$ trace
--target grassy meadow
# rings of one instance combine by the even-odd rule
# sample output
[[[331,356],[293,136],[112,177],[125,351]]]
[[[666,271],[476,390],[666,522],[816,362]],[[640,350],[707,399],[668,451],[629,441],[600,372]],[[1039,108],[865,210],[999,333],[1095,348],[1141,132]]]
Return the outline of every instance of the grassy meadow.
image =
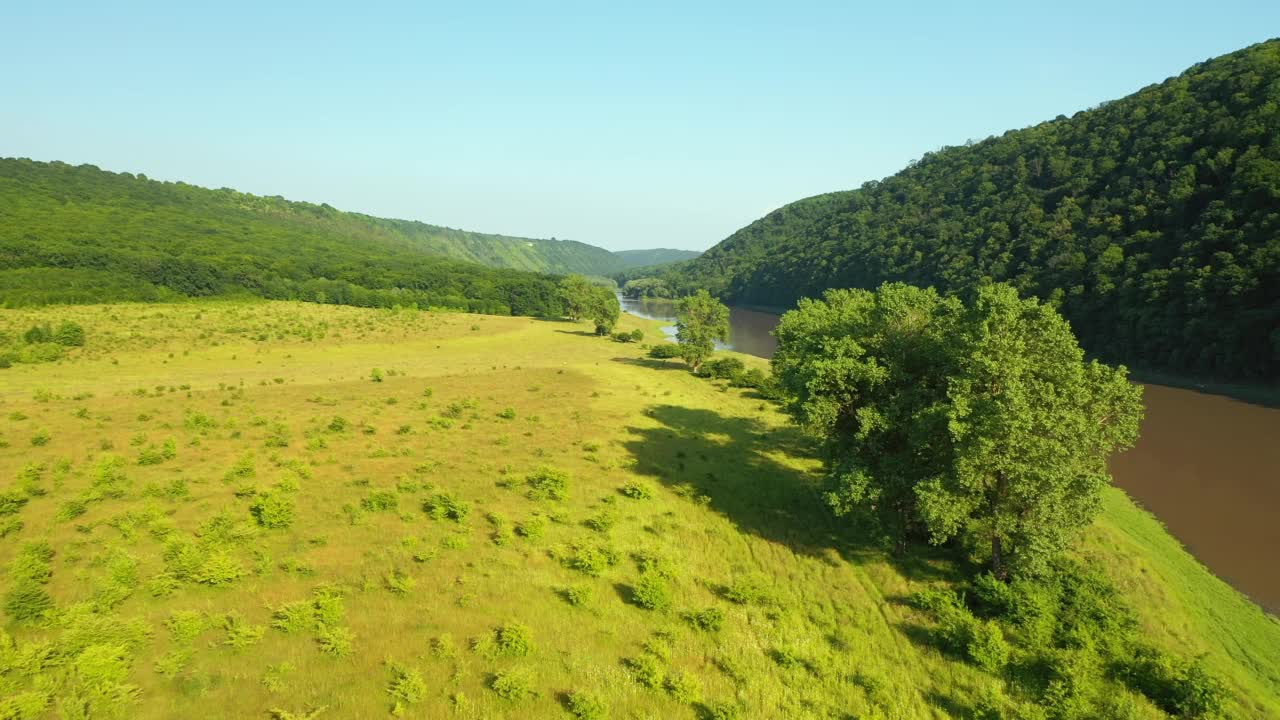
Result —
[[[161,305],[125,304],[0,311],[0,331],[18,334],[35,323],[74,320],[87,330],[87,342],[62,361],[0,369],[0,580],[5,612],[0,644],[0,718],[326,718],[929,718],[968,717],[995,680],[929,643],[922,615],[902,602],[907,593],[956,576],[945,555],[920,552],[896,561],[828,516],[815,491],[820,465],[782,414],[756,394],[693,376],[678,362],[647,359],[641,346],[592,337],[586,323],[277,302],[209,302]],[[1108,568],[1155,641],[1183,654],[1203,654],[1231,688],[1239,717],[1280,717],[1280,625],[1215,578],[1117,489],[1080,552]],[[659,338],[658,324],[624,315],[619,327]],[[1141,717],[1164,717],[1139,698]]]

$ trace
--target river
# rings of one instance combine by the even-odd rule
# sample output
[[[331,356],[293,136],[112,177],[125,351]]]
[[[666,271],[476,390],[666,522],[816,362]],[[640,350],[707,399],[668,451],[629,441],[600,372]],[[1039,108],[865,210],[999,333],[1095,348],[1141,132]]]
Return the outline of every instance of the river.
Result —
[[[1223,397],[1155,384],[1145,384],[1146,415],[1136,447],[1113,458],[1111,468],[1115,483],[1158,517],[1172,533],[1207,567],[1272,613],[1280,613],[1280,565],[1274,554],[1280,550],[1280,524],[1276,513],[1280,506],[1280,411]],[[766,358],[776,350],[776,341],[770,333],[779,319],[776,314],[731,307],[731,340],[722,347]],[[659,320],[673,320],[673,305],[667,301],[622,299],[624,310],[638,316]]]

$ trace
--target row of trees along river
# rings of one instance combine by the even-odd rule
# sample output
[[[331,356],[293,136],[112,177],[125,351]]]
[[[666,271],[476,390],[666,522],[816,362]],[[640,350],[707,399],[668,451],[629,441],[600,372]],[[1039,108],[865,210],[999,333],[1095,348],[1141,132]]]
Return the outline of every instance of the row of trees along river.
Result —
[[[1154,513],[1207,566],[1271,612],[1280,614],[1280,568],[1268,550],[1280,547],[1280,524],[1274,521],[1274,511],[1280,503],[1280,411],[1211,394],[1147,383],[1144,394],[1146,413],[1137,445],[1112,459],[1114,482]],[[771,357],[777,344],[771,332],[779,320],[778,314],[731,307],[731,334],[727,348],[762,357]],[[621,298],[625,311],[651,319],[674,321],[674,305],[668,300]]]

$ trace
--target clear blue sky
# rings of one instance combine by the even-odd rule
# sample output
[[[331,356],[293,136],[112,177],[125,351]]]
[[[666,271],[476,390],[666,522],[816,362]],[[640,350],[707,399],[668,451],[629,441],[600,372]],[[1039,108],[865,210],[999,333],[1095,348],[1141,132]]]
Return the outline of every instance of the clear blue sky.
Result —
[[[615,249],[662,246],[703,249],[777,206],[816,193],[853,187],[894,172],[926,151],[1075,112],[1178,73],[1191,64],[1280,34],[1280,1],[893,3],[821,2],[629,3],[402,2],[216,3],[60,2],[49,0],[0,5],[0,155],[93,164],[107,169],[331,204],[344,209],[492,232],[577,239]]]

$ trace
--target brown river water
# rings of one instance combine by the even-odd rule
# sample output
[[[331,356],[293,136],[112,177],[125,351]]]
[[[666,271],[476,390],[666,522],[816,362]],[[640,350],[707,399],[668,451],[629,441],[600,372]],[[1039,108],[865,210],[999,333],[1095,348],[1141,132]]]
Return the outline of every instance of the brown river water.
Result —
[[[1136,447],[1112,459],[1114,482],[1150,511],[1207,567],[1272,613],[1280,613],[1280,411],[1223,397],[1148,383],[1145,388],[1146,415]],[[776,314],[731,307],[729,349],[767,358],[776,350],[776,341],[770,333],[779,319]],[[673,305],[668,301],[622,299],[624,311],[656,320],[673,320]]]

